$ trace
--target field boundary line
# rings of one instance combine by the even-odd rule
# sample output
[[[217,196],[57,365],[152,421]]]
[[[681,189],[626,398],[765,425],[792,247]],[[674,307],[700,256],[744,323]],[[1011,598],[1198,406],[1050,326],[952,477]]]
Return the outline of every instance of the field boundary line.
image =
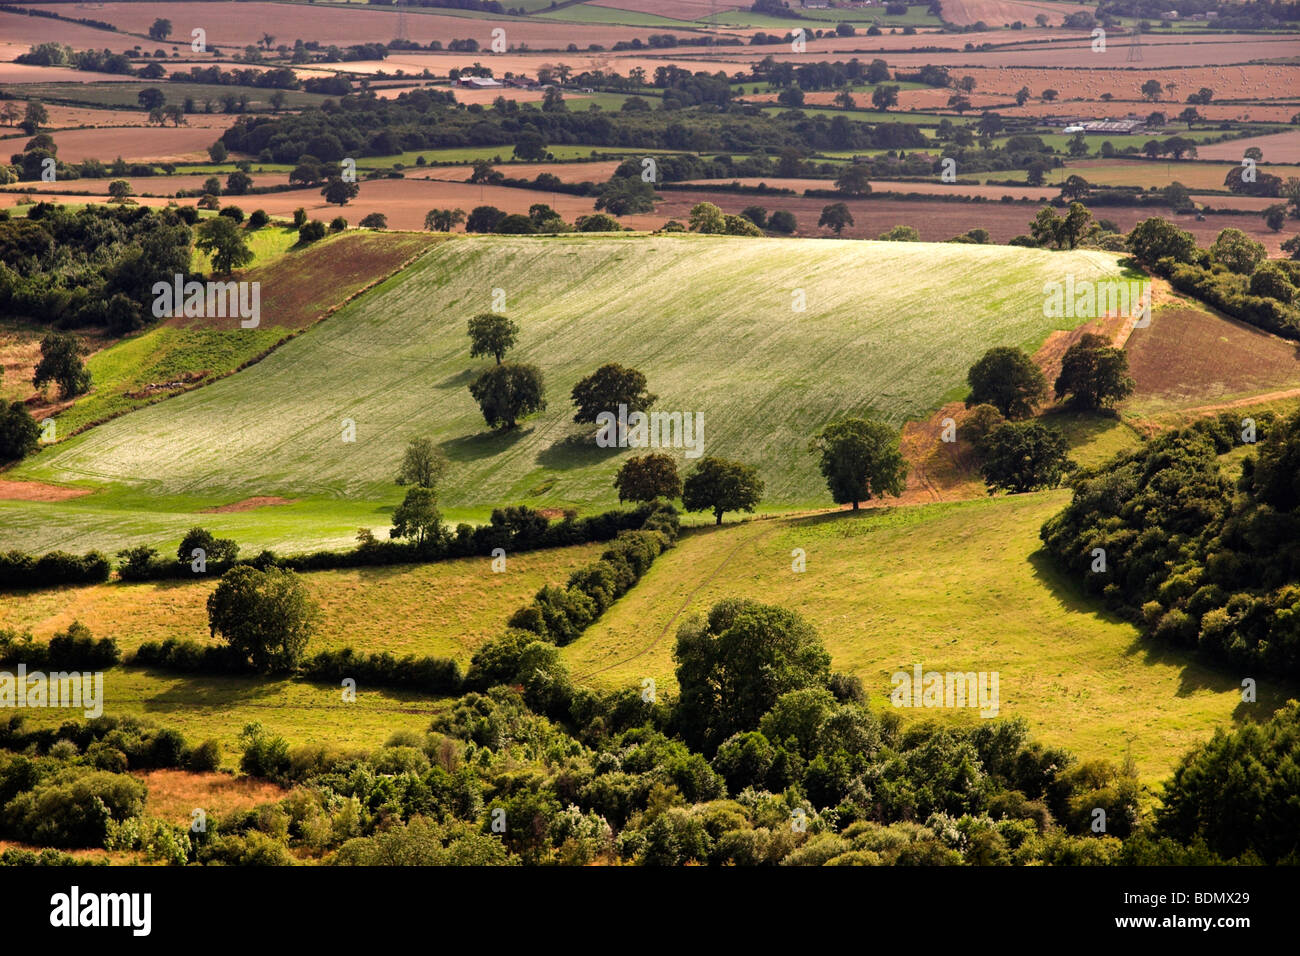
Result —
[[[678,620],[701,590],[715,579],[728,564],[738,551],[746,545],[760,540],[775,531],[775,527],[762,531],[752,539],[743,539],[733,548],[726,555],[716,568],[693,588],[676,611],[651,642],[627,658],[615,661],[596,669],[574,677],[574,681],[581,681],[618,666],[628,663],[649,652],[659,645],[674,623]]]
[[[356,291],[343,300],[329,307],[308,324],[300,328],[291,330],[279,340],[259,353],[243,362],[239,366],[164,395],[159,396],[136,407],[121,410],[77,427],[57,442],[43,447],[53,448],[88,430],[123,416],[200,389],[230,377],[260,362],[284,345],[303,334],[310,331],[357,298],[398,274],[446,240],[435,240],[432,244],[408,258],[395,268]],[[161,322],[153,328],[163,327]]]

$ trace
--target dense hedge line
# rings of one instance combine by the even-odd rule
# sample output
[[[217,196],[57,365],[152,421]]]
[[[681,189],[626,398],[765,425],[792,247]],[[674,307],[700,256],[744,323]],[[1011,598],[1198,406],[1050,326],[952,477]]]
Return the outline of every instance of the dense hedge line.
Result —
[[[148,641],[140,645],[128,662],[131,666],[150,667],[186,673],[254,673],[248,661],[232,648],[223,644],[206,644],[169,638],[161,642]]]
[[[597,561],[573,572],[564,588],[548,585],[539,591],[532,602],[514,613],[508,621],[509,627],[530,632],[556,645],[570,644],[615,601],[634,586],[658,557],[676,541],[679,524],[678,515],[669,505],[647,517],[642,530],[622,532]]]
[[[80,556],[62,551],[55,551],[38,556],[13,550],[0,554],[0,589],[7,590],[52,587],[70,584],[86,584],[101,583],[108,580],[112,567],[107,556],[97,551],[92,551]]]
[[[360,653],[348,647],[341,650],[323,651],[304,660],[296,669],[295,674],[309,680],[335,682],[351,677],[359,685],[398,687],[414,689],[437,695],[458,694],[463,680],[458,663],[449,658],[407,656],[399,658],[386,651],[377,653]],[[227,674],[254,673],[248,661],[225,644],[208,644],[171,638],[161,642],[147,642],[141,645],[130,661],[132,665],[185,673]]]
[[[307,659],[300,667],[301,675],[312,680],[338,682],[346,678],[354,679],[360,685],[408,688],[436,695],[455,695],[461,692],[463,680],[459,665],[453,659],[428,656],[418,657],[410,654],[399,658],[386,651],[378,653],[359,653],[349,647],[340,650],[321,652]]]
[[[19,634],[12,630],[0,629],[0,663],[24,663],[28,669],[67,670],[102,670],[113,666],[121,660],[121,652],[113,638],[94,639],[86,627],[75,621],[66,631],[55,634],[48,643],[36,643],[30,633]]]
[[[491,555],[498,547],[512,554],[534,550],[611,540],[622,531],[641,528],[653,510],[648,504],[629,510],[614,510],[582,518],[570,514],[554,522],[539,511],[520,505],[493,510],[489,524],[477,526],[460,523],[453,532],[420,545],[403,541],[371,540],[345,551],[322,551],[284,557],[267,550],[251,558],[237,561],[207,561],[204,576],[219,576],[237,563],[250,564],[260,569],[275,566],[298,572],[433,562],[450,559]],[[126,580],[189,579],[196,574],[189,563],[154,557],[148,560],[131,561],[119,567],[119,575]]]
[[[1043,525],[1041,536],[1050,555],[1087,590],[1096,593],[1155,638],[1198,651],[1245,674],[1262,671],[1300,678],[1300,426],[1300,414],[1279,423],[1262,414],[1256,418],[1257,451],[1244,459],[1242,476],[1236,487],[1222,471],[1218,456],[1242,445],[1242,417],[1226,414],[1156,439],[1074,479],[1073,502]],[[1104,549],[1105,571],[1095,570],[1096,549]]]
[[[1248,277],[1228,272],[1218,272],[1185,263],[1176,264],[1162,260],[1155,271],[1166,276],[1175,288],[1203,300],[1233,317],[1278,335],[1300,341],[1300,310],[1273,298],[1250,295]]]

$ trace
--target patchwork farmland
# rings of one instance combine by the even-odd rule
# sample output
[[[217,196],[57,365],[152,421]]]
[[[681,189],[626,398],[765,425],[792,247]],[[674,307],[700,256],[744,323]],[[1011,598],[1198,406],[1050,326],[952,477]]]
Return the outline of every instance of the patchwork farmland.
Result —
[[[227,930],[233,891],[196,878],[207,866],[242,866],[241,886],[293,914],[260,934],[309,946],[341,923],[316,917],[321,887],[264,867],[312,866],[338,899],[397,912],[415,885],[391,866],[548,867],[547,889],[510,898],[560,903],[560,866],[890,866],[850,884],[903,918],[931,918],[929,865],[957,866],[948,921],[966,901],[1002,939],[1114,931],[1133,913],[1184,929],[1275,916],[1275,867],[1296,863],[1300,696],[1300,147],[1296,4],[1202,0],[1177,10],[1121,0],[939,0],[923,2],[147,0],[7,5],[0,16],[0,875],[21,925],[113,925],[171,941],[203,925]],[[1193,865],[1197,890],[1252,895],[1179,913],[1134,891],[1160,866],[1180,892]],[[130,867],[145,895],[99,896],[100,864]]]

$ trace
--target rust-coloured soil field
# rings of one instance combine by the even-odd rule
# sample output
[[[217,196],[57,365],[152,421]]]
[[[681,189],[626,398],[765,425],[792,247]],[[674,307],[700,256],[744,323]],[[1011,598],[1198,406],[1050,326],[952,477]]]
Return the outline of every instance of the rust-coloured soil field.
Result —
[[[393,53],[382,61],[350,61],[328,65],[331,72],[372,74],[385,69],[391,77],[398,68],[416,76],[427,68],[431,73],[445,77],[451,68],[462,68],[477,59],[491,66],[497,76],[512,72],[535,76],[539,67],[567,64],[576,72],[598,69],[612,70],[623,75],[638,66],[651,75],[657,67],[669,62],[683,69],[710,72],[723,71],[729,73],[748,69],[748,59],[733,63],[703,58],[696,52],[683,59],[668,56],[650,57],[644,51],[621,54],[582,51],[578,52],[541,52],[533,53],[473,54],[438,52],[416,53]],[[492,90],[493,100],[499,91]],[[774,49],[770,47],[757,47],[753,49]]]
[[[224,1],[197,3],[176,2],[108,3],[96,7],[92,16],[132,33],[145,34],[156,17],[171,19],[177,36],[188,37],[195,26],[206,30],[208,46],[239,47],[257,43],[264,32],[271,34],[280,42],[291,44],[297,39],[318,41],[324,46],[390,41],[397,36],[398,18],[394,10],[320,5],[310,9],[294,4]],[[476,39],[483,51],[489,50],[493,28],[505,28],[507,45],[514,47],[522,43],[535,50],[564,50],[570,42],[584,48],[591,43],[611,46],[619,40],[646,39],[652,33],[675,32],[671,29],[562,23],[540,19],[530,20],[449,16],[412,9],[407,16],[407,38],[426,46],[432,40]]]
[[[39,502],[51,502],[67,500],[91,493],[89,489],[71,488],[30,481],[15,481],[0,479],[0,499]]]
[[[1124,36],[1111,35],[1105,53],[1093,52],[1087,37],[1052,43],[998,47],[985,51],[895,52],[885,56],[891,68],[903,67],[914,68],[929,64],[949,67],[1024,68],[1080,68],[1097,70],[1099,79],[1105,79],[1111,72],[1128,70],[1134,65],[1127,61],[1127,44]],[[1295,35],[1271,35],[1266,38],[1248,36],[1186,39],[1176,42],[1154,43],[1144,36],[1141,69],[1160,70],[1185,67],[1189,61],[1207,67],[1224,67],[1256,60],[1293,57],[1298,39]],[[782,46],[745,47],[751,54],[745,57],[733,48],[719,48],[718,59],[738,62],[770,54],[779,60],[798,60],[825,49],[842,51],[880,49],[848,39],[810,41],[805,54],[798,54]],[[1009,35],[1004,32],[992,35],[991,42],[1006,43]],[[963,34],[964,42],[977,42],[975,34]]]
[[[1155,110],[1163,111],[1169,119],[1176,116],[1186,105],[1167,102],[1158,104],[1131,98],[1115,98],[1110,102],[1077,100],[1046,102],[1032,100],[1019,107],[1011,103],[996,110],[1005,117],[1077,116],[1093,118],[1122,118],[1129,114],[1143,119]],[[1211,104],[1196,107],[1202,119],[1216,122],[1225,120],[1271,122],[1287,122],[1297,111],[1296,105],[1277,105],[1254,103]],[[1163,132],[1167,135],[1184,131],[1181,121],[1175,121]],[[1115,140],[1117,147],[1132,142],[1135,138],[1120,135]]]
[[[49,120],[47,130],[57,137],[58,131],[92,127],[134,127],[153,128],[149,122],[147,113],[138,109],[102,109],[46,103]],[[185,125],[191,128],[202,128],[222,131],[232,124],[235,118],[229,115],[220,113],[194,113],[187,115]]]
[[[261,317],[263,325],[290,328],[303,328],[318,320],[324,314],[395,272],[405,263],[440,240],[429,234],[398,234],[351,230],[330,240],[281,256],[270,263],[241,274],[240,279],[261,282]],[[178,326],[210,325],[235,328],[239,318],[170,318],[166,324]]]
[[[1253,146],[1259,148],[1263,155],[1263,164],[1278,163],[1300,164],[1300,129],[1270,135],[1246,138],[1223,143],[1212,144],[1199,148],[1197,157],[1203,160],[1224,160],[1239,162],[1245,150]]]
[[[1293,343],[1231,319],[1191,306],[1154,310],[1149,328],[1134,330],[1125,347],[1129,357],[1130,371],[1138,386],[1135,400],[1144,405],[1153,401],[1161,405],[1190,407],[1300,386],[1300,347]]]
[[[0,62],[0,85],[7,85],[31,83],[76,83],[99,82],[139,82],[136,78],[122,75],[75,70],[67,67],[46,67],[8,62]],[[28,52],[28,47],[9,47],[12,56]],[[43,21],[51,24],[57,21]],[[6,16],[0,12],[0,17]],[[106,33],[105,36],[114,36]]]
[[[1300,66],[1263,65],[1223,66],[1185,66],[1175,69],[1156,69],[1144,59],[1141,65],[1129,64],[1121,69],[1098,69],[1116,64],[1105,62],[1102,55],[1089,53],[1085,48],[1084,55],[1095,58],[1078,64],[1069,61],[1069,51],[1055,51],[1065,58],[1052,69],[1037,69],[1024,66],[974,67],[962,71],[960,75],[971,75],[976,81],[975,91],[1012,96],[1022,87],[1028,87],[1036,101],[1045,88],[1058,90],[1058,100],[1049,106],[1052,111],[1065,114],[1070,111],[1064,101],[1076,99],[1095,101],[1104,93],[1110,93],[1116,98],[1143,104],[1141,116],[1157,108],[1176,113],[1186,107],[1185,97],[1203,87],[1210,88],[1217,99],[1270,98],[1284,95],[1300,87]],[[1155,78],[1163,84],[1174,84],[1174,90],[1163,94],[1160,102],[1152,103],[1142,100],[1140,89],[1143,83]],[[1180,52],[1184,59],[1193,53],[1199,63],[1201,45],[1193,47],[1166,46],[1161,48]],[[1122,60],[1125,51],[1112,42],[1105,57],[1118,53]],[[1238,104],[1227,104],[1240,109],[1245,108]]]
[[[39,43],[55,41],[81,49],[109,49],[116,52],[131,48],[139,42],[136,38],[73,23],[0,11],[0,40],[5,48],[0,53],[5,60],[10,60],[16,55],[27,52],[30,47]],[[93,19],[105,19],[89,12],[68,15],[83,16]],[[4,75],[0,72],[0,82],[6,82]]]
[[[947,111],[948,100],[956,91],[950,88],[914,89],[899,91],[897,110]],[[1009,100],[1006,95],[976,92],[965,94],[973,112],[989,108],[1000,108]],[[805,94],[805,106],[834,106],[836,91],[815,91]],[[778,94],[765,92],[741,97],[745,102],[771,104],[776,102]],[[870,93],[859,92],[853,94],[857,108],[872,109]]]
[[[843,232],[845,238],[874,238],[898,224],[915,226],[923,241],[943,241],[976,227],[987,229],[993,241],[1002,242],[1026,233],[1038,207],[1032,204],[972,203],[869,199],[845,200],[856,223]],[[685,223],[694,204],[705,201],[714,203],[727,212],[736,214],[749,205],[762,205],[771,212],[782,208],[795,214],[799,236],[831,235],[816,225],[823,207],[838,200],[780,196],[767,197],[719,192],[668,192],[652,217],[625,217],[625,224],[634,225],[646,218],[664,220],[672,218]],[[1126,232],[1140,221],[1153,215],[1163,216],[1194,235],[1201,246],[1208,246],[1223,228],[1238,227],[1265,246],[1275,256],[1286,233],[1276,234],[1267,229],[1258,215],[1246,214],[1213,215],[1198,223],[1192,215],[1174,215],[1164,208],[1107,207],[1096,210],[1096,214],[1113,221]]]
[[[460,208],[467,212],[480,205],[491,205],[508,212],[526,213],[533,203],[548,203],[570,223],[578,216],[594,213],[594,198],[524,189],[420,179],[381,180],[360,183],[360,195],[345,207],[326,204],[318,189],[304,189],[256,196],[256,205],[274,216],[288,216],[298,207],[305,207],[310,218],[327,222],[340,214],[354,224],[371,211],[387,215],[390,228],[402,230],[422,230],[427,211],[437,208]]]
[[[176,162],[207,161],[207,149],[219,135],[210,127],[168,127],[145,130],[136,128],[113,128],[70,130],[54,133],[59,160],[73,163],[94,158],[109,163],[119,156],[128,161]],[[20,150],[29,137],[24,135],[0,140],[0,155],[7,157],[12,153]]]
[[[1037,15],[1045,15],[1052,26],[1059,26],[1066,16],[1081,11],[1092,12],[1092,8],[1080,5],[1054,2],[1032,2],[1028,0],[942,0],[943,19],[960,26],[972,25],[981,21],[991,26],[1009,25],[1017,21],[1027,24],[1033,24]]]
[[[1223,189],[1226,176],[1239,163],[1213,163],[1197,161],[1089,159],[1070,162],[1065,173],[1076,173],[1095,185],[1132,185],[1161,188],[1173,182],[1180,182],[1192,190]],[[1300,171],[1296,166],[1279,166],[1271,168],[1272,172],[1284,178],[1297,175]],[[1052,180],[1059,180],[1062,170],[1053,170]]]
[[[510,178],[533,178],[542,174],[554,175],[566,182],[588,182],[599,183],[607,181],[620,164],[619,160],[601,160],[588,162],[567,162],[505,163],[494,166],[495,170]],[[469,167],[436,167],[430,169],[427,174],[411,172],[409,168],[405,171],[408,178],[424,178],[463,182],[469,178]]]
[[[201,189],[208,176],[200,174],[144,177],[129,177],[125,180],[131,185],[135,197],[145,196],[174,197],[177,192]],[[23,182],[22,189],[33,189],[39,193],[60,193],[72,190],[106,197],[112,177],[99,178],[85,178],[69,181],[49,183],[39,182]],[[288,173],[262,173],[252,172],[255,186],[288,185]],[[261,198],[257,195],[223,196],[222,202],[239,205],[247,211],[257,207]],[[218,178],[224,185],[227,176],[219,174]],[[181,202],[194,203],[194,199],[190,198]]]
[[[931,183],[905,182],[881,180],[871,180],[870,184],[874,192],[888,192],[930,195],[968,195],[1000,200],[1003,195],[1040,200],[1049,200],[1059,194],[1059,188],[1046,187],[945,184],[936,180]],[[834,190],[834,181],[822,179],[789,179],[753,177],[738,179],[698,180],[692,182],[702,185],[726,185],[737,181],[746,186],[754,186],[765,182],[769,187],[795,189],[800,195],[807,189]],[[777,204],[787,197],[775,197],[753,196],[754,203],[761,205],[768,199]],[[836,201],[827,199],[823,203]]]

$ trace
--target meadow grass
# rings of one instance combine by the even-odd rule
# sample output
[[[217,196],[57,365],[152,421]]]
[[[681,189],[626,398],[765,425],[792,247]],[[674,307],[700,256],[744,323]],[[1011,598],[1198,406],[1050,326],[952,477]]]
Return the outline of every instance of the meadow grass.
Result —
[[[506,572],[493,573],[490,558],[470,558],[425,564],[331,570],[301,574],[301,580],[322,612],[308,652],[351,646],[359,651],[453,657],[464,667],[480,643],[501,633],[509,616],[546,584],[563,583],[574,570],[597,559],[607,544],[591,544],[507,555]],[[124,652],[133,652],[144,642],[171,639],[210,642],[205,601],[217,585],[217,578],[55,588],[6,595],[0,610],[0,627],[30,632],[43,641],[76,620],[87,626],[96,637],[113,637]]]
[[[875,708],[889,707],[890,674],[922,663],[924,670],[999,671],[1000,717],[1025,717],[1038,740],[1066,747],[1080,757],[1120,760],[1131,754],[1145,783],[1163,780],[1184,751],[1210,737],[1217,726],[1248,719],[1265,719],[1296,687],[1261,680],[1260,704],[1241,703],[1240,675],[1221,673],[1142,639],[1134,626],[1108,613],[1057,570],[1040,548],[1039,527],[1069,501],[1069,492],[1062,491],[943,504],[761,520],[688,533],[648,571],[640,584],[562,653],[577,682],[605,688],[639,686],[644,678],[654,678],[659,692],[675,693],[673,650],[677,629],[685,619],[730,596],[793,608],[815,625],[832,657],[833,669],[859,675]],[[968,710],[901,710],[906,720],[928,717],[972,723],[980,719]],[[806,571],[792,571],[792,553],[797,547],[806,553]]]
[[[475,238],[444,242],[402,273],[237,375],[115,420],[29,459],[11,477],[93,487],[99,493],[55,506],[31,505],[0,533],[0,546],[44,549],[57,540],[87,540],[127,510],[134,531],[145,531],[151,506],[154,538],[178,537],[193,521],[175,507],[220,505],[259,495],[368,502],[373,510],[394,503],[393,473],[408,439],[432,434],[452,463],[440,497],[448,513],[511,504],[602,509],[617,503],[611,477],[630,451],[595,447],[592,426],[575,425],[568,397],[573,383],[608,361],[634,366],[646,374],[660,410],[703,413],[705,452],[758,464],[770,507],[799,507],[826,502],[824,483],[807,448],[808,437],[829,420],[846,415],[874,416],[898,427],[965,393],[965,370],[993,343],[1034,349],[1065,321],[1043,318],[1042,282],[1065,272],[1101,278],[1117,274],[1116,256],[1097,252],[1056,253],[992,246],[821,240],[773,240],[686,236],[621,239],[570,237],[554,239]],[[465,321],[491,307],[493,288],[505,290],[508,313],[523,329],[510,359],[539,365],[547,383],[548,408],[508,433],[489,431],[466,387],[488,363],[468,356]],[[803,290],[807,310],[794,311],[794,290]],[[356,423],[355,442],[344,441],[347,420]],[[672,449],[685,469],[693,462]]]

